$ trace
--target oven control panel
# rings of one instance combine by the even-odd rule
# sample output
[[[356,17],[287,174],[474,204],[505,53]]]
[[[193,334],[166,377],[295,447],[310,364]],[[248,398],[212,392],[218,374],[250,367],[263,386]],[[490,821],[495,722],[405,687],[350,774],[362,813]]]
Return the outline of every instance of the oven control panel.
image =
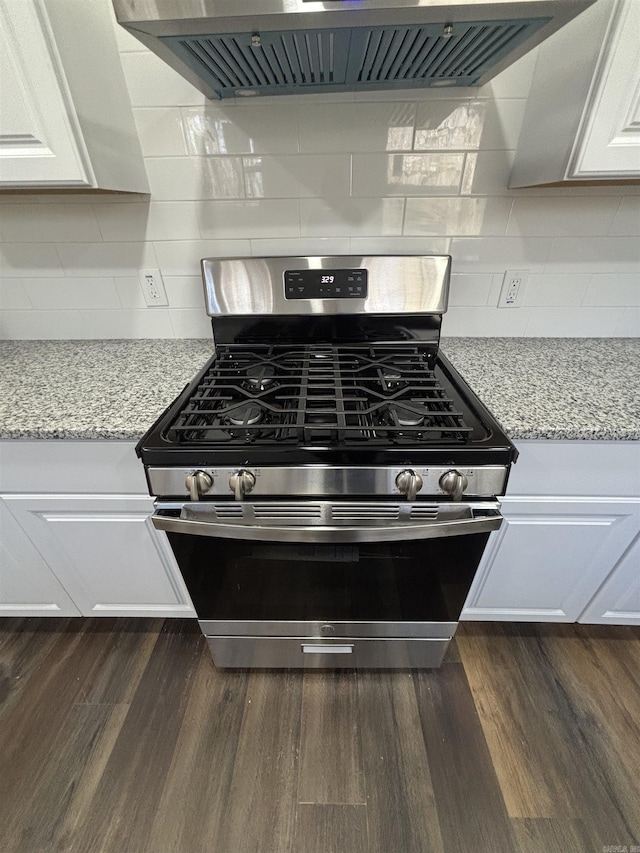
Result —
[[[304,270],[285,270],[284,275],[285,299],[331,299],[352,298],[363,299],[367,297],[368,289],[368,278],[366,269],[308,269]]]

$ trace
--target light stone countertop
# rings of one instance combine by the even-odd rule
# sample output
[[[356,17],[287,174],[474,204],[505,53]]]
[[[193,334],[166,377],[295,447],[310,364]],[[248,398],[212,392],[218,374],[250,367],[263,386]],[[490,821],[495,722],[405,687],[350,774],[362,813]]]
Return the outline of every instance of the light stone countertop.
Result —
[[[39,341],[0,341],[0,439],[138,439],[204,364],[213,351],[212,340],[143,340]],[[443,351],[513,439],[598,440],[640,440],[640,339],[474,338],[442,338]]]

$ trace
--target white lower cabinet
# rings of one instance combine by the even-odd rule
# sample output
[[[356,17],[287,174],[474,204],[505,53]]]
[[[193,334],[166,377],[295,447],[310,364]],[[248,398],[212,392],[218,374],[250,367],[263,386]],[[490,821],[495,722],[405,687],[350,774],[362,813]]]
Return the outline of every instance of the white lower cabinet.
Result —
[[[606,610],[615,577],[625,558],[634,563],[634,555],[628,551],[640,528],[640,500],[575,497],[554,497],[536,496],[504,498],[502,508],[505,520],[500,530],[492,535],[466,603],[462,618],[472,620],[547,621],[569,622],[618,621],[613,613],[611,619],[591,618],[597,609]],[[640,591],[638,587],[635,594],[637,611]],[[606,582],[610,575],[612,587],[608,592]],[[640,611],[634,618],[640,625]],[[636,550],[636,576],[638,571]]]
[[[150,519],[153,508],[152,500],[147,496],[35,495],[5,495],[4,503],[54,576],[68,594],[80,613],[86,616],[186,616],[194,613],[165,535],[155,530]],[[0,612],[7,612],[1,595]]]
[[[0,499],[0,616],[80,616],[80,612],[50,568],[15,519],[5,504]]]
[[[640,625],[640,535],[625,553],[613,571],[581,615],[578,621],[585,623]]]

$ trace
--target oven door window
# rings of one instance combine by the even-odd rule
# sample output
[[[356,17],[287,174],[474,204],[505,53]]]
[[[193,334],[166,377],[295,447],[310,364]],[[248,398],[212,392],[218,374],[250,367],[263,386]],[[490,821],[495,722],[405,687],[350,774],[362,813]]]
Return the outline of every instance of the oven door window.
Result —
[[[215,620],[319,621],[457,621],[487,541],[488,533],[412,541],[344,544],[280,543],[220,539],[168,532],[170,542],[199,618]]]

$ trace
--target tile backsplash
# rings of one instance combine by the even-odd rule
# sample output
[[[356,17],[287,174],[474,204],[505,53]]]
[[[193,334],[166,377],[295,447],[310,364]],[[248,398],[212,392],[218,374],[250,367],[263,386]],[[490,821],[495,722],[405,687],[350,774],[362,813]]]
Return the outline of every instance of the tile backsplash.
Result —
[[[507,189],[536,57],[533,51],[481,89],[296,96],[213,104],[120,28],[116,30],[152,194],[0,194],[0,338],[113,338],[210,336],[210,324],[204,310],[198,263],[203,256],[301,254],[450,253],[454,261],[449,309],[443,320],[443,336],[634,336],[640,334],[640,186]],[[169,308],[146,308],[138,282],[138,270],[159,267],[165,280]],[[496,308],[505,269],[531,271],[520,308]]]

